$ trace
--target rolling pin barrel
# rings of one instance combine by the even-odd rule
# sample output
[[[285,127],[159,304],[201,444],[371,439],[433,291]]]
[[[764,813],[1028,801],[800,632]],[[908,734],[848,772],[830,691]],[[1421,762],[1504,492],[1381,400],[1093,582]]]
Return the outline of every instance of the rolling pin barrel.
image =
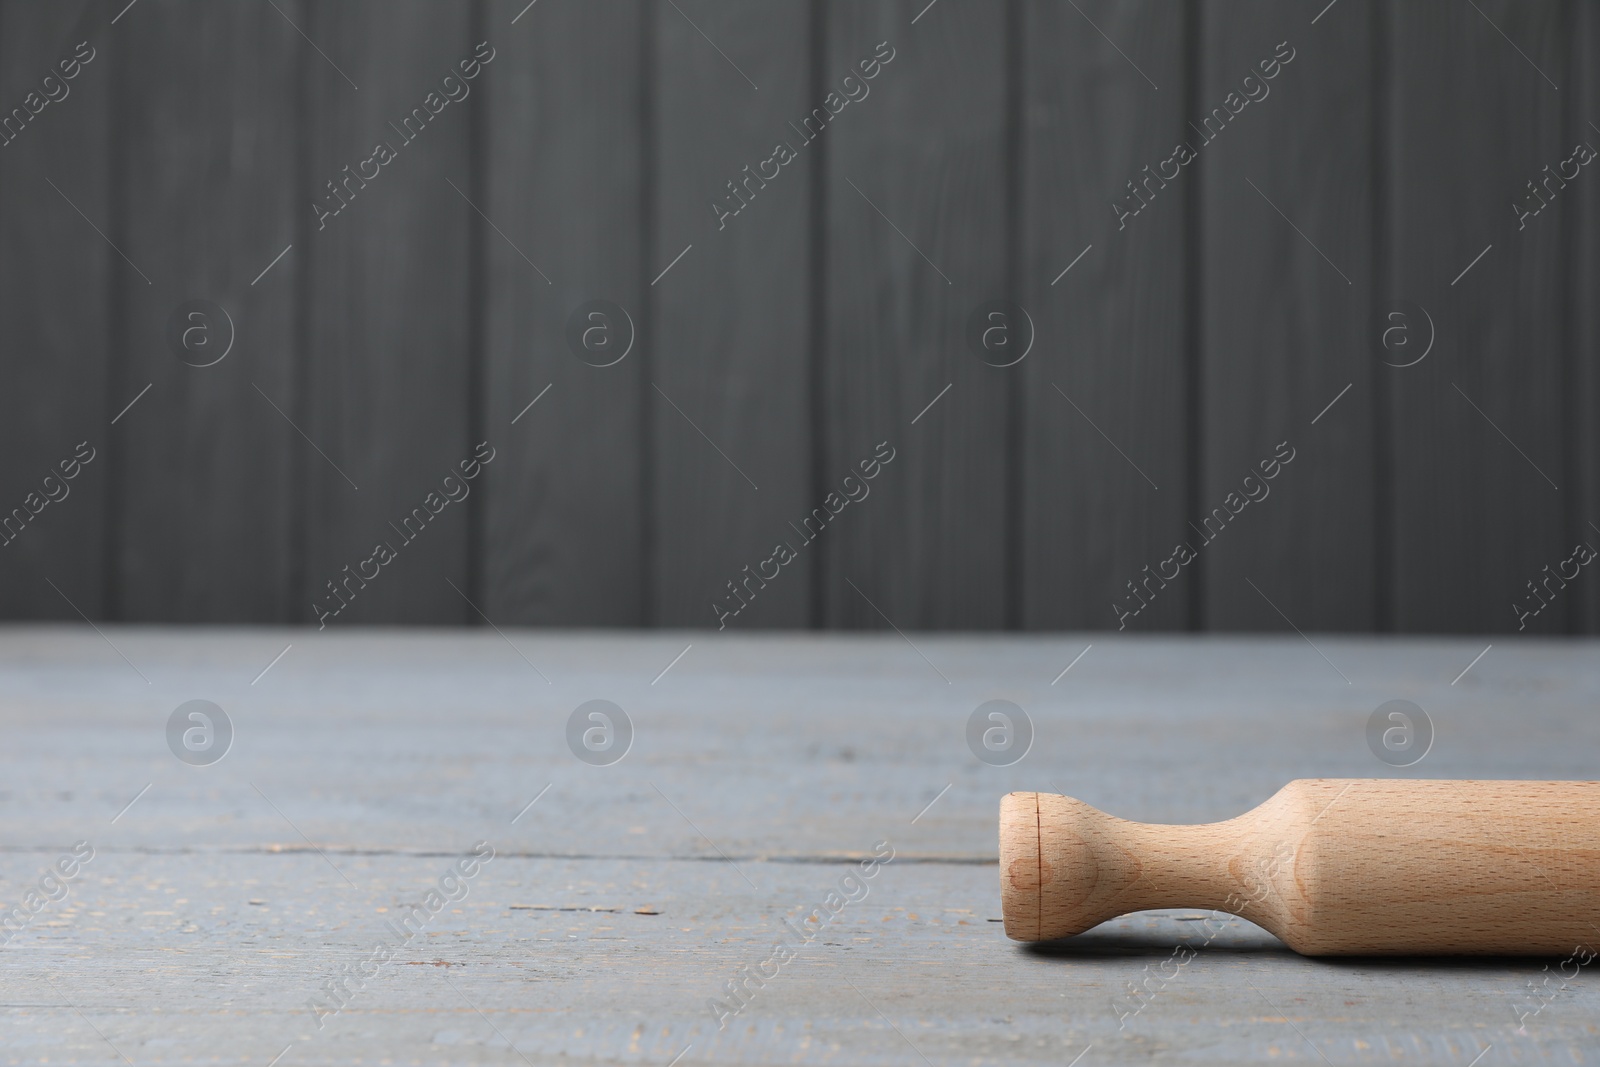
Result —
[[[1600,947],[1600,782],[1308,779],[1293,781],[1253,811],[1223,822],[1191,826],[1144,824],[1118,819],[1070,797],[1040,793],[1012,793],[1001,801],[1000,866],[1005,931],[1012,939],[1030,942],[1067,937],[1127,912],[1163,908],[1210,908],[1252,920],[1304,955],[1385,954],[1556,955]]]

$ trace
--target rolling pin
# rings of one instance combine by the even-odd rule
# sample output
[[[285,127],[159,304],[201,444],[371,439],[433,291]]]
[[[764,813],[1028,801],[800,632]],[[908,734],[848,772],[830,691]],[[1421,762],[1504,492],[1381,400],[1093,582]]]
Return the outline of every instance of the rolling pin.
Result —
[[[1122,820],[1068,796],[1020,791],[1003,797],[1000,810],[1000,870],[1005,933],[1014,940],[1032,942],[1068,937],[1127,912],[1166,908],[1216,909],[1253,921],[1303,955],[1400,954],[1558,955],[1600,945],[1600,781],[1302,779],[1291,782],[1257,808],[1227,821],[1196,825],[1155,825]]]

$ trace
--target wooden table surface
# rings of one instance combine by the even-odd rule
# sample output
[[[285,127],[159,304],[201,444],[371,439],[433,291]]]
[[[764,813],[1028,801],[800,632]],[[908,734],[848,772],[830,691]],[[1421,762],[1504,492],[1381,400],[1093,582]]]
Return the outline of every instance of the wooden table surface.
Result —
[[[1184,910],[1133,915],[1041,952],[1006,941],[997,922],[996,805],[1012,789],[1062,790],[1122,817],[1192,823],[1237,815],[1297,776],[1600,778],[1600,644],[1574,640],[1500,640],[1462,675],[1486,641],[1312,637],[840,636],[377,630],[188,630],[109,626],[0,629],[0,713],[4,728],[0,897],[17,931],[0,950],[0,1062],[67,1064],[525,1064],[868,1063],[905,1064],[1313,1063],[1570,1064],[1600,1061],[1600,978],[1549,961],[1303,960],[1248,923]],[[712,1004],[881,841],[891,860],[719,1029]],[[1419,765],[1392,769],[1367,748],[1367,718],[1388,699],[1414,700],[1432,719],[1437,739]],[[1036,729],[1028,755],[1009,768],[982,764],[966,746],[968,715],[991,698],[1020,704]],[[568,715],[591,698],[615,701],[634,723],[632,749],[608,767],[580,763],[565,740]],[[185,766],[167,747],[168,716],[191,698],[222,706],[236,731],[228,756],[208,766]],[[483,841],[494,853],[406,943],[389,925]],[[94,852],[62,889],[48,871],[81,840]],[[347,973],[342,1011],[325,990]],[[371,962],[385,937],[397,947],[387,963]],[[1151,991],[1130,1015],[1129,984]]]

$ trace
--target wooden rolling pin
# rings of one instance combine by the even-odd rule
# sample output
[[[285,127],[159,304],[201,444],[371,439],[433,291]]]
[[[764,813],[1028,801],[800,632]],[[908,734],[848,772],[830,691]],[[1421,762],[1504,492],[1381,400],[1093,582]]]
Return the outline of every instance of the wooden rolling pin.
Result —
[[[1292,781],[1259,807],[1228,821],[1198,825],[1153,825],[1121,820],[1065,795],[1025,792],[1008,794],[1000,808],[1000,870],[1005,934],[1029,942],[1066,937],[1128,912],[1164,908],[1212,909],[1233,913],[1262,926],[1302,955],[1457,954],[1566,955],[1580,946],[1600,947],[1600,782],[1307,779]]]

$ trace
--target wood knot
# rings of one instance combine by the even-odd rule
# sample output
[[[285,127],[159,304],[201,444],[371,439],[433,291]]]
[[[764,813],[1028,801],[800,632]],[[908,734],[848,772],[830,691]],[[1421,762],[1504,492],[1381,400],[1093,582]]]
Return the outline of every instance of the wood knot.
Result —
[[[1029,892],[1036,891],[1054,880],[1054,871],[1051,865],[1038,857],[1025,857],[1014,859],[1008,868],[1008,877],[1012,887],[1020,891]]]

